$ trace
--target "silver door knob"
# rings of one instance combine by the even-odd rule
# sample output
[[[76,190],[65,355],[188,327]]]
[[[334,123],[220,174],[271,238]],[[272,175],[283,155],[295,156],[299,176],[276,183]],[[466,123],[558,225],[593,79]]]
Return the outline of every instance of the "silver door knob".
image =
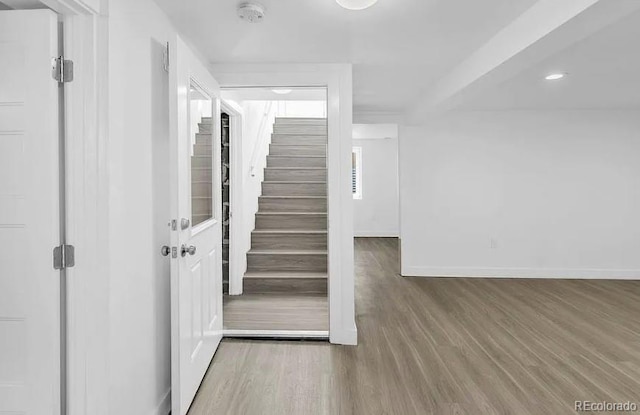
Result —
[[[169,246],[164,245],[164,246],[161,247],[161,255],[163,256],[167,256],[169,255],[171,250]]]
[[[181,256],[184,257],[188,254],[187,253],[190,255],[194,255],[196,252],[196,247],[192,245],[187,247],[184,243],[181,248]]]

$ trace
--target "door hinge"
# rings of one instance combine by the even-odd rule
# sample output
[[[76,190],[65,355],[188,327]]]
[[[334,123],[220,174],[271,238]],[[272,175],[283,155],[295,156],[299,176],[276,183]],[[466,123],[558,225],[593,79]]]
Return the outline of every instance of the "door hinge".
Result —
[[[73,245],[68,245],[64,244],[53,248],[53,265],[55,270],[60,270],[73,267],[75,264],[75,249]]]
[[[74,65],[72,60],[67,60],[61,56],[52,59],[52,75],[53,79],[60,83],[64,83],[73,81],[74,73],[73,67]]]

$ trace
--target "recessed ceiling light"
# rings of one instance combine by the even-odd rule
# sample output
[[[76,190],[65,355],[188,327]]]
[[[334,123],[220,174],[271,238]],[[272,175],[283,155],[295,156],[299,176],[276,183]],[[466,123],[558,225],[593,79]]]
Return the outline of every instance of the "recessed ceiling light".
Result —
[[[290,89],[272,89],[272,93],[273,92],[280,95],[285,95],[290,93],[293,91]]]
[[[361,10],[366,9],[374,5],[378,0],[336,0],[339,5],[346,9],[351,10]]]
[[[544,78],[547,80],[558,80],[563,78],[567,75],[564,73],[553,73],[548,75]]]

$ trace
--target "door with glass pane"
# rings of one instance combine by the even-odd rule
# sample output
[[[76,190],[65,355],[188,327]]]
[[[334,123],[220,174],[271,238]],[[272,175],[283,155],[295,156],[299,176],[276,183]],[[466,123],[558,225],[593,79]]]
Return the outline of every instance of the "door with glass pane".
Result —
[[[220,175],[220,120],[219,85],[203,65],[179,38],[170,46],[171,150],[171,182],[172,216],[175,220],[175,227],[172,231],[172,242],[175,252],[172,256],[171,279],[172,347],[172,414],[186,414],[222,336],[221,180]]]

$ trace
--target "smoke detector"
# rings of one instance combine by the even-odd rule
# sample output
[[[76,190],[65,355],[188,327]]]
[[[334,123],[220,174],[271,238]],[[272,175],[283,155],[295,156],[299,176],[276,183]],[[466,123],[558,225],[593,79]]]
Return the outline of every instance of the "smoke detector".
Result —
[[[243,3],[238,6],[238,15],[241,19],[246,21],[250,23],[256,23],[260,22],[264,19],[265,13],[265,9],[262,5],[255,3]]]

